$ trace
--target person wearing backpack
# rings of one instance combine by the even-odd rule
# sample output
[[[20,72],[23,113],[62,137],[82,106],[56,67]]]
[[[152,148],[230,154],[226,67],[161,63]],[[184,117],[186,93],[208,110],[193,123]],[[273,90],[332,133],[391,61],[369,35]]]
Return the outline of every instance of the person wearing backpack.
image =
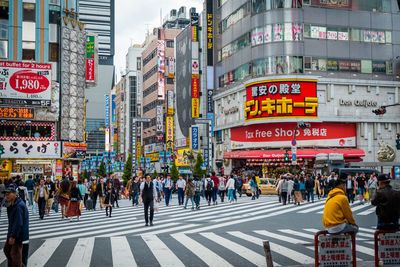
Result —
[[[214,183],[212,179],[208,176],[205,181],[205,193],[206,201],[207,201],[209,206],[210,206],[212,197],[213,195]]]
[[[228,181],[226,186],[228,191],[228,201],[232,204],[235,199],[237,203],[237,201],[235,191],[235,181],[233,177],[231,175]]]
[[[307,202],[310,202],[310,197],[312,201],[313,204],[314,202],[314,192],[315,182],[312,176],[310,174],[307,179],[305,184],[307,193]]]
[[[199,210],[200,208],[200,197],[202,193],[204,186],[202,179],[196,175],[195,174],[194,181],[194,187],[195,193],[194,200],[196,205],[196,209]]]
[[[235,174],[234,179],[234,185],[237,193],[238,193],[240,197],[242,197],[242,193],[243,179],[241,176],[236,176]]]
[[[26,202],[28,199],[28,192],[23,181],[20,181],[17,189],[19,198],[26,204]]]
[[[219,186],[218,188],[220,196],[221,202],[224,202],[224,198],[226,191],[226,179],[224,177],[220,177],[219,180]]]

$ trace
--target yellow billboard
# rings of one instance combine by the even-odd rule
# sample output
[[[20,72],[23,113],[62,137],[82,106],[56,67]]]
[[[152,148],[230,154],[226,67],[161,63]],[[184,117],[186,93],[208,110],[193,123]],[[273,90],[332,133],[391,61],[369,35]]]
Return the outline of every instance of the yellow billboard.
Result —
[[[192,98],[192,118],[199,118],[199,98]]]
[[[190,163],[188,159],[188,155],[190,155],[190,149],[178,149],[177,151],[175,163],[177,167],[190,166]]]

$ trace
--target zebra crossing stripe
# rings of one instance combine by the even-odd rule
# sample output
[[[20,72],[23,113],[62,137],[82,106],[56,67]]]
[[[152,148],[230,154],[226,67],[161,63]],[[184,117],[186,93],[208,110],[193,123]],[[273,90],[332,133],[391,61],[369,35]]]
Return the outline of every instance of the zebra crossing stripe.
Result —
[[[368,207],[368,206],[361,204],[359,206],[352,208],[354,207],[351,208],[352,212],[357,211],[364,208]]]
[[[298,239],[277,234],[264,230],[256,230],[254,232],[260,235],[261,235],[274,238],[275,239],[284,241],[289,243],[296,244],[301,244],[305,243],[305,241]],[[313,250],[314,250],[314,247],[307,247],[309,248]]]
[[[159,234],[163,233],[176,231],[188,228],[196,227],[198,225],[194,224],[186,224],[184,225],[179,226],[172,228],[166,228],[161,230],[153,231],[147,233],[139,234],[142,235],[142,236],[151,234],[152,235]]]
[[[193,253],[209,266],[213,267],[217,267],[224,266],[229,267],[233,266],[224,259],[215,253],[198,242],[190,238],[186,235],[182,233],[177,233],[179,234],[172,234],[171,236],[176,240],[179,242]]]
[[[6,257],[2,249],[0,251],[0,264],[2,264],[6,259]]]
[[[103,234],[98,237],[103,237],[120,236],[137,233],[143,231],[145,231],[150,228],[145,228],[142,224],[138,225],[138,222],[132,222],[132,227],[130,228],[135,228],[131,230],[112,232],[113,233]],[[174,226],[179,224],[177,223],[167,223],[165,224],[161,224],[151,227],[151,229],[156,229]],[[104,230],[102,230],[97,232],[101,233],[99,232],[104,232]]]
[[[90,266],[91,258],[93,251],[93,249],[95,240],[92,236],[92,238],[82,238],[78,239],[71,256],[66,266],[67,267],[86,266]]]
[[[51,256],[55,251],[62,241],[61,239],[54,239],[50,240],[47,240],[28,258],[29,266],[35,266],[39,267],[40,266],[44,266]]]
[[[368,215],[374,212],[375,212],[376,208],[377,207],[373,207],[360,213],[357,215]]]
[[[303,213],[308,213],[321,209],[323,209],[325,205],[325,203],[323,203],[323,205],[308,209],[296,212],[299,213],[305,214]]]
[[[201,233],[199,234],[218,244],[232,251],[236,254],[257,266],[266,266],[266,263],[265,256],[259,254],[245,247],[227,239],[213,233],[209,232],[205,233]]]
[[[121,236],[119,237],[111,237],[110,239],[111,243],[112,255],[113,266],[124,267],[136,267],[137,265],[126,237]]]
[[[269,242],[272,251],[291,259],[301,264],[312,264],[315,262],[313,258],[293,250],[277,244],[273,242]],[[227,233],[231,235],[237,237],[255,244],[261,246],[263,246],[263,240],[259,238],[245,234],[241,232],[237,231],[232,231]],[[275,266],[276,264],[277,263],[272,264]]]
[[[374,234],[376,230],[366,228],[360,227],[359,230],[366,232],[368,232]]]
[[[183,267],[185,266],[175,254],[156,236],[154,235],[144,235],[146,236],[142,236],[142,238],[149,248],[160,264],[161,266],[166,267],[178,267],[182,266]]]

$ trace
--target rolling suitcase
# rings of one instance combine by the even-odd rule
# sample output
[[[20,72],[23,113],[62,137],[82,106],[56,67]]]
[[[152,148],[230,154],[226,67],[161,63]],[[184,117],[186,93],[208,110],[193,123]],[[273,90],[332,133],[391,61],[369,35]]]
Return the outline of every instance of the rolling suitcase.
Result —
[[[86,201],[86,209],[89,210],[93,210],[94,206],[93,208],[93,202],[91,198],[88,198]]]

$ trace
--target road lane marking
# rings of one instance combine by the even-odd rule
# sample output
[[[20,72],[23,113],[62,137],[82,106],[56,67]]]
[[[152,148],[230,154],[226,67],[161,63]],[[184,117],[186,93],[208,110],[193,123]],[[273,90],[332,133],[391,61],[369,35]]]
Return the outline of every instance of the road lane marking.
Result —
[[[217,267],[224,266],[229,267],[233,266],[224,259],[223,258],[219,256],[211,250],[205,247],[201,244],[182,233],[178,233],[176,234],[172,234],[171,236],[179,242],[193,253],[205,263],[209,266],[213,267]]]
[[[213,233],[209,232],[207,233],[201,233],[199,234],[218,244],[224,247],[257,266],[266,266],[266,263],[265,256],[259,254],[245,247],[227,239]]]
[[[51,240],[47,240],[28,258],[29,266],[36,266],[40,267],[44,266],[53,254],[62,241],[61,239],[55,239]]]
[[[164,267],[177,267],[181,266],[183,267],[185,266],[175,254],[156,236],[154,235],[144,235],[146,236],[142,236],[142,238],[149,248],[150,250],[156,258],[160,265]]]
[[[136,267],[137,265],[131,250],[131,248],[125,236],[121,236],[117,237],[111,237],[110,239],[111,243],[112,255],[113,266],[120,267]]]
[[[95,240],[92,236],[92,238],[79,238],[75,246],[71,256],[67,264],[67,267],[86,266],[90,266],[91,259]]]

